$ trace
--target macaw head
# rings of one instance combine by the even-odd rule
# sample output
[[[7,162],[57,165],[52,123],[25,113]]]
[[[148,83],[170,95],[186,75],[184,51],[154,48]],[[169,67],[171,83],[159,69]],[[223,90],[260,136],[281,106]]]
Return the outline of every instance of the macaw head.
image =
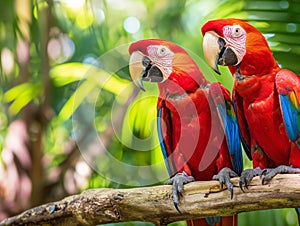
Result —
[[[209,65],[220,75],[218,65],[228,66],[232,73],[234,73],[238,67],[240,73],[245,76],[268,74],[274,67],[278,67],[266,40],[262,34],[257,29],[246,22],[247,21],[236,19],[222,19],[218,20],[213,20],[208,22],[202,27],[203,41],[203,47],[204,55]]]
[[[157,39],[148,39],[146,40],[142,40],[132,43],[129,48],[130,60],[129,71],[130,69],[130,74],[135,84],[143,90],[145,90],[142,81],[156,82],[161,84],[161,86],[171,86],[167,81],[172,81],[187,91],[195,86],[198,88],[199,84],[203,83],[205,80],[200,71],[197,65],[185,50],[179,46],[169,41]]]

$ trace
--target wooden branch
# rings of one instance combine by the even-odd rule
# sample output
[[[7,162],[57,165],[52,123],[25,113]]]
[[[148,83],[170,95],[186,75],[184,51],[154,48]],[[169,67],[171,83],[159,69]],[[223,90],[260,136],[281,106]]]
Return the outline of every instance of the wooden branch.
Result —
[[[9,218],[1,222],[0,226],[11,225],[92,225],[116,222],[137,221],[148,221],[157,224],[165,224],[176,221],[211,216],[220,216],[236,214],[242,212],[257,210],[277,208],[300,207],[300,174],[295,174],[291,175],[278,175],[274,178],[266,185],[261,185],[261,178],[255,177],[244,194],[238,187],[238,178],[231,179],[234,185],[234,196],[231,200],[229,190],[221,190],[218,181],[199,182],[195,182],[188,184],[184,187],[184,197],[181,198],[179,206],[183,214],[179,214],[174,207],[171,194],[171,186],[160,186],[129,189],[95,189],[87,190],[80,194],[71,196],[59,201],[42,205],[26,211],[14,217]]]

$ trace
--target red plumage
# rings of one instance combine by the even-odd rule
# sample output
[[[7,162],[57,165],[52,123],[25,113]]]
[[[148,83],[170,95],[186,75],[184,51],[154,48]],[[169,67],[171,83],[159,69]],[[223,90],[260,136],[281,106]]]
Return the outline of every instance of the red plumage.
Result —
[[[265,38],[257,29],[250,25],[246,21],[235,19],[222,19],[207,22],[202,28],[204,54],[209,64],[219,74],[218,65],[228,66],[235,79],[234,85],[233,96],[240,132],[244,147],[247,153],[252,159],[254,169],[249,169],[242,172],[240,179],[240,186],[243,191],[243,183],[247,187],[254,176],[263,175],[262,182],[269,181],[278,173],[300,173],[300,77],[288,70],[280,68],[276,62]],[[297,208],[298,219],[300,224],[299,208]]]
[[[258,166],[262,168],[275,167],[281,165],[292,165],[295,167],[300,167],[300,151],[295,142],[290,139],[287,132],[280,100],[280,95],[284,95],[284,90],[286,91],[286,95],[294,89],[297,97],[297,102],[299,102],[299,90],[300,82],[299,77],[290,71],[281,69],[276,62],[265,38],[257,29],[242,20],[234,19],[221,19],[207,22],[202,28],[203,35],[209,31],[213,31],[226,40],[223,33],[224,27],[238,25],[244,29],[247,35],[245,47],[247,51],[239,65],[228,65],[230,70],[235,77],[233,96],[236,104],[236,112],[242,137],[251,152],[254,167]],[[294,123],[299,120],[299,116],[295,116]],[[299,106],[296,106],[296,111],[299,111]]]
[[[173,156],[168,160],[171,161],[170,165],[174,165],[175,170],[173,174],[180,172],[185,169],[188,174],[193,176],[197,180],[209,180],[223,168],[226,167],[232,168],[230,157],[226,141],[224,138],[225,133],[221,125],[220,119],[214,105],[211,94],[215,88],[216,92],[224,91],[230,102],[230,94],[220,84],[216,83],[204,89],[207,84],[202,84],[204,87],[199,90],[195,84],[189,91],[178,87],[184,87],[185,80],[178,78],[182,75],[176,71],[170,75],[168,80],[163,83],[158,84],[160,92],[157,108],[159,109],[163,108],[162,117],[164,120],[164,141],[167,146],[168,156]],[[205,152],[207,159],[202,158]]]
[[[161,128],[163,152],[165,149],[166,161],[169,170],[170,176],[184,172],[198,180],[204,181],[209,180],[224,167],[233,168],[232,161],[232,157],[229,152],[227,140],[225,136],[224,126],[218,109],[218,105],[225,107],[227,106],[232,107],[232,103],[230,97],[230,93],[219,83],[210,84],[203,76],[194,60],[188,54],[185,50],[171,42],[155,39],[137,41],[131,45],[129,49],[130,54],[136,51],[140,51],[143,55],[148,56],[151,46],[163,46],[168,48],[168,52],[174,53],[172,60],[172,68],[170,73],[165,81],[158,83],[159,93],[157,106]],[[223,224],[218,223],[217,225],[232,225],[237,222],[237,217],[227,217],[222,220]],[[208,225],[205,219],[190,221],[188,225]],[[160,65],[162,60],[158,60],[157,65]],[[150,59],[157,58],[155,54]]]

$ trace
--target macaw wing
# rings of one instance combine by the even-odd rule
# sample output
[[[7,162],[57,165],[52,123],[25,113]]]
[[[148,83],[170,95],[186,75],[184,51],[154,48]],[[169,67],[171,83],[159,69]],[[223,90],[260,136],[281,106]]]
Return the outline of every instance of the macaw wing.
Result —
[[[283,117],[283,119],[287,134],[290,140],[296,144],[300,149],[300,77],[288,70],[282,69],[277,73],[276,78],[276,87],[279,97],[280,106]]]
[[[242,103],[243,103],[242,97],[236,92],[233,93],[233,98],[234,112],[235,112],[239,127],[239,132],[242,145],[246,154],[250,161],[251,159],[252,161],[251,150],[250,145],[251,147],[250,139],[250,135],[247,122],[245,116]]]
[[[159,140],[165,163],[167,169],[170,177],[176,175],[177,171],[174,167],[172,161],[169,157],[171,155],[172,151],[172,147],[171,143],[172,141],[171,128],[170,130],[171,121],[170,123],[171,118],[170,113],[168,108],[161,104],[163,102],[160,100],[158,101],[157,122],[157,127]]]
[[[234,170],[239,174],[242,172],[243,168],[242,150],[241,147],[239,132],[236,116],[235,116],[233,104],[231,100],[229,91],[223,87],[220,83],[213,83],[210,87],[210,95],[212,98],[216,108],[221,122],[224,129],[225,134],[231,158],[232,165]]]

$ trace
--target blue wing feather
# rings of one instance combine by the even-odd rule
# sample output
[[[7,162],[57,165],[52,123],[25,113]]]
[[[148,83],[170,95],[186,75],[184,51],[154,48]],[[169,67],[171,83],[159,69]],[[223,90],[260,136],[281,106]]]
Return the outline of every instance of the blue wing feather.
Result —
[[[168,156],[165,144],[163,138],[162,130],[162,126],[161,124],[163,119],[162,118],[162,109],[161,107],[158,111],[157,125],[158,133],[159,140],[160,144],[164,159],[166,167],[170,176],[174,175],[173,174],[170,168],[168,160]]]
[[[243,168],[242,150],[241,148],[240,141],[240,137],[239,130],[237,122],[235,115],[230,115],[227,111],[222,104],[218,104],[218,108],[224,127],[226,135],[229,150],[232,161],[233,169],[239,174],[242,172]],[[226,108],[229,107],[229,108],[232,106],[228,106],[228,103],[226,103]]]
[[[241,133],[240,129],[238,127],[239,135],[240,139],[245,152],[249,160],[253,160],[252,159],[250,148],[247,144]],[[234,110],[236,117],[238,117],[237,115],[236,106],[236,105],[235,100],[233,106],[234,106]]]
[[[289,139],[297,144],[297,145],[300,149],[299,133],[300,133],[300,108],[297,108],[291,101],[290,95],[285,95],[279,94],[280,99],[281,109],[284,121],[285,126]]]
[[[291,71],[285,69],[281,69],[276,75],[276,89],[279,95],[279,100],[284,123],[288,137],[293,142],[300,148],[300,95],[299,91],[300,83],[300,77]]]
[[[206,217],[205,219],[209,226],[210,225],[215,225],[216,223],[220,223],[221,221],[221,217],[217,216],[218,217]]]

